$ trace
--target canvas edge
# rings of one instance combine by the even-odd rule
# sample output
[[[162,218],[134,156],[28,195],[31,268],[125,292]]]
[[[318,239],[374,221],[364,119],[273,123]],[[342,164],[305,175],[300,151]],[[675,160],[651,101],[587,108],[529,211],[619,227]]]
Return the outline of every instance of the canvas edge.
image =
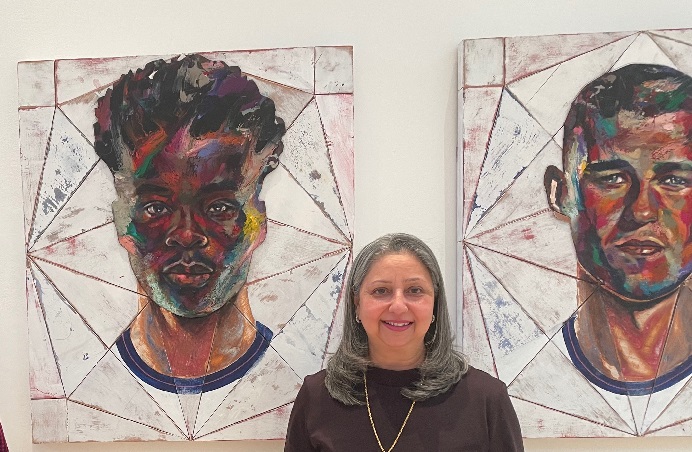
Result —
[[[457,135],[456,158],[456,235],[456,266],[455,270],[456,280],[456,299],[454,304],[456,312],[455,331],[457,338],[457,345],[463,353],[464,349],[463,336],[463,290],[464,286],[463,273],[463,244],[464,228],[463,219],[464,189],[463,173],[464,129],[463,121],[464,105],[464,49],[466,40],[462,40],[457,49]]]

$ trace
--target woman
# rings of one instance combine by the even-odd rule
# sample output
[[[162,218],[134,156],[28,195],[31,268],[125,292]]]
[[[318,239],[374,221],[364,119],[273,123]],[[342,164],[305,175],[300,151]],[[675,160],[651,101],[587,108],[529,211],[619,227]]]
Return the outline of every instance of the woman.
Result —
[[[431,250],[419,239],[407,234],[391,234],[380,238],[366,246],[354,260],[345,294],[345,315],[343,337],[337,351],[329,361],[326,369],[306,378],[295,402],[289,423],[285,448],[288,452],[329,451],[491,451],[504,452],[523,451],[520,428],[504,384],[485,373],[468,366],[464,358],[453,349],[452,333],[440,268]]]

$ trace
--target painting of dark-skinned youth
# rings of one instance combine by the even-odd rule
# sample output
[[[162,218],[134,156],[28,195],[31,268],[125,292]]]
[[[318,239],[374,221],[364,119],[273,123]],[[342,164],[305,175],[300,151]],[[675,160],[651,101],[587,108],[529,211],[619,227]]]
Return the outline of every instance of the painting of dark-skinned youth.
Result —
[[[291,407],[304,376],[320,370],[336,344],[342,287],[351,256],[354,226],[352,49],[348,47],[295,48],[24,62],[18,64],[21,172],[23,185],[33,442],[132,441],[202,441],[283,438]]]
[[[505,381],[525,434],[530,437],[599,437],[688,436],[692,434],[692,124],[692,29],[486,39],[465,41],[460,48],[460,154],[461,158],[459,268],[463,297],[460,331],[464,349],[475,365]]]

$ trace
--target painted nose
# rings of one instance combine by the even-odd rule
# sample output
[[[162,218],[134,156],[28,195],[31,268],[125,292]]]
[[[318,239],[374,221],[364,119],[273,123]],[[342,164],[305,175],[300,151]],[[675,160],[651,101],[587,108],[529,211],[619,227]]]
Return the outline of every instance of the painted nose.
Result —
[[[193,219],[191,214],[180,214],[181,217],[178,223],[168,235],[165,241],[166,245],[187,248],[200,248],[206,246],[208,243],[208,239],[194,219]]]
[[[655,195],[646,183],[642,183],[637,196],[631,206],[631,215],[634,221],[639,224],[644,224],[656,221],[658,218],[658,204]]]

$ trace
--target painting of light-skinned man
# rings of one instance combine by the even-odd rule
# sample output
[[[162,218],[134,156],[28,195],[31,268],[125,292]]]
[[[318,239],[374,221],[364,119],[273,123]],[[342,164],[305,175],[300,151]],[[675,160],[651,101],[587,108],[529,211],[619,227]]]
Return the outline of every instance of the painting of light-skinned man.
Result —
[[[24,185],[33,442],[128,441],[195,441],[282,438],[293,400],[304,376],[321,368],[334,342],[343,278],[349,262],[353,237],[353,116],[352,53],[349,47],[317,47],[93,59],[22,62],[18,66],[21,159]]]
[[[506,383],[527,436],[625,436],[688,435],[692,420],[690,412],[692,361],[692,309],[690,243],[692,172],[692,55],[689,51],[691,33],[687,30],[660,30],[656,31],[547,36],[470,41],[463,48],[469,62],[480,50],[503,44],[505,72],[492,81],[489,74],[470,74],[463,88],[464,203],[461,208],[464,295],[462,330],[465,350]]]

